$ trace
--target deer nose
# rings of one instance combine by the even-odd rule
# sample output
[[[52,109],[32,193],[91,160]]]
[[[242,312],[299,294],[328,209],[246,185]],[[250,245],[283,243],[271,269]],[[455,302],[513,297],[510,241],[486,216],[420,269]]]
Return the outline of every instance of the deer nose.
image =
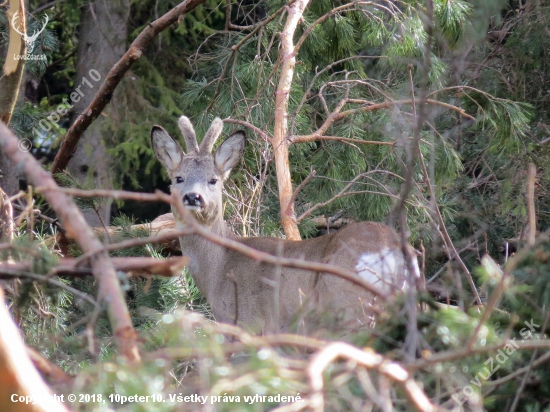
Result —
[[[189,193],[184,195],[183,200],[185,205],[192,206],[201,206],[202,200],[200,194],[194,193]]]

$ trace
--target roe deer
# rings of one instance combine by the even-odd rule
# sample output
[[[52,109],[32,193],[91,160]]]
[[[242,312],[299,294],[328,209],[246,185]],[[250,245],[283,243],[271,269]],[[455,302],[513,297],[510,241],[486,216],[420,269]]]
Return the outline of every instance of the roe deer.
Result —
[[[352,270],[365,280],[388,293],[403,289],[407,278],[407,271],[397,234],[389,226],[372,222],[351,223],[335,233],[300,241],[261,237],[236,237],[222,217],[222,187],[231,170],[240,160],[244,152],[246,136],[244,131],[237,131],[221,144],[214,154],[211,153],[215,142],[222,132],[223,124],[219,118],[215,118],[199,146],[192,123],[183,115],[178,122],[186,144],[187,152],[160,126],[154,126],[151,131],[152,147],[157,157],[166,168],[172,183],[171,188],[177,188],[186,209],[190,210],[199,223],[219,235],[233,239],[255,249],[275,255],[333,264]],[[362,306],[372,304],[373,295],[350,282],[332,275],[315,273],[310,271],[258,263],[237,252],[212,243],[197,235],[179,237],[183,256],[190,257],[189,272],[200,291],[210,304],[216,320],[228,323],[236,322],[261,333],[277,332],[289,328],[294,316],[307,304],[306,308],[334,308],[343,310],[346,319],[367,318],[368,311]],[[420,276],[416,256],[413,260],[414,276]],[[177,229],[183,229],[184,223],[177,222]]]

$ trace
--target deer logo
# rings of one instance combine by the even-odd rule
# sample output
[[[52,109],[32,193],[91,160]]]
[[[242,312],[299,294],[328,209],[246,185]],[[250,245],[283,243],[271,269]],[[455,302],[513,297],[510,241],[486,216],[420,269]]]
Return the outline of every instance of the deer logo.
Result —
[[[20,25],[17,22],[21,16],[18,10],[13,16],[11,22],[12,27],[17,33],[21,35],[26,44],[27,48],[27,53],[29,54],[33,52],[35,45],[35,43],[39,35],[45,30],[46,26],[49,21],[49,16],[45,15],[44,23],[41,29],[37,30],[30,36],[23,32],[19,29]]]

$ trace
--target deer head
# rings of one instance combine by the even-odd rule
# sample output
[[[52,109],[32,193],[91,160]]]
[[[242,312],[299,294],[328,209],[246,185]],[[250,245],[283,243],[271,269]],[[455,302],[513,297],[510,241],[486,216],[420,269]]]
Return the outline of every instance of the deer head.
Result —
[[[223,182],[228,176],[231,170],[240,160],[244,152],[246,136],[244,131],[237,131],[222,143],[213,155],[212,152],[213,146],[223,130],[223,122],[217,117],[212,123],[200,145],[197,142],[195,131],[188,117],[182,116],[178,123],[186,144],[187,155],[177,141],[170,136],[162,127],[154,125],[151,132],[152,147],[157,157],[167,170],[172,183],[170,189],[177,189],[182,198],[185,207],[193,213],[199,222],[209,227],[222,218],[222,196]]]

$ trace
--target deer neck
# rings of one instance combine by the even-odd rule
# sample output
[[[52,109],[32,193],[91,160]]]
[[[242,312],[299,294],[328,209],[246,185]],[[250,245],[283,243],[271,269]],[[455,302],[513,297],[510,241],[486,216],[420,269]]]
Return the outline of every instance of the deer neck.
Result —
[[[227,252],[225,248],[209,241],[198,235],[189,235],[179,237],[182,255],[190,258],[188,268],[189,272],[201,292],[208,300],[213,291],[218,287],[220,282],[226,282],[227,280],[223,270]],[[209,228],[212,233],[228,238],[234,238],[235,236],[227,223],[223,220],[219,219]]]

